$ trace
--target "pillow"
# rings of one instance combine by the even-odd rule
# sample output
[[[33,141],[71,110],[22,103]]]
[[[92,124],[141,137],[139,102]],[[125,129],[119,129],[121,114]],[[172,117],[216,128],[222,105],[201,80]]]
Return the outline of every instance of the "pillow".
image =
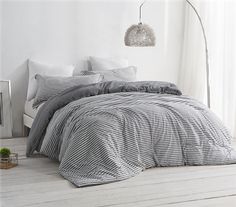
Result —
[[[86,75],[99,74],[101,75],[103,79],[102,80],[103,82],[108,81],[128,81],[126,82],[132,81],[136,81],[136,77],[137,69],[135,66],[128,66],[130,67],[115,69],[111,70],[97,71],[81,71],[81,75]]]
[[[89,59],[92,69],[92,71],[110,70],[112,69],[128,67],[128,60],[123,58],[106,58],[90,57]]]
[[[72,76],[74,68],[74,66],[70,65],[66,66],[62,66],[50,65],[40,63],[30,60],[28,60],[29,78],[27,96],[27,100],[29,101],[33,99],[35,97],[37,89],[37,82],[35,78],[35,76],[36,74],[52,76]]]
[[[47,101],[50,97],[55,95],[71,87],[78,85],[85,85],[90,84],[97,83],[101,80],[101,76],[98,74],[91,75],[85,76],[62,77],[48,76],[42,76],[38,74],[37,73],[36,78],[38,85],[38,89],[34,100],[33,107],[33,108],[37,108],[42,102]]]

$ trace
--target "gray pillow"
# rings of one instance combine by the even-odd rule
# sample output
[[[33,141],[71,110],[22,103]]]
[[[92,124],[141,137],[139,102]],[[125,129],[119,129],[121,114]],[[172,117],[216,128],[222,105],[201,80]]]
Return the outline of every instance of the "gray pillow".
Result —
[[[130,67],[114,69],[110,70],[96,71],[81,71],[80,75],[90,75],[99,74],[102,76],[103,80],[102,80],[103,82],[108,81],[128,81],[126,82],[132,81],[136,81],[136,77],[137,69],[135,66],[128,66]]]
[[[36,94],[33,105],[33,108],[37,108],[42,102],[47,101],[50,97],[55,95],[71,87],[78,85],[85,85],[90,84],[97,83],[101,81],[101,77],[100,74],[96,74],[84,76],[63,77],[53,76],[42,76],[38,74],[35,77],[37,81],[38,85],[37,93]]]

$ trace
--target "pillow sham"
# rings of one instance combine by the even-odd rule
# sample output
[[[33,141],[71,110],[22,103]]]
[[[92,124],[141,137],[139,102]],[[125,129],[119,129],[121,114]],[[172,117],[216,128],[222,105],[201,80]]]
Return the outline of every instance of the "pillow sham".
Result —
[[[103,82],[108,81],[125,81],[129,82],[132,81],[136,81],[136,77],[137,69],[135,66],[131,66],[124,68],[120,68],[111,70],[97,71],[81,71],[81,75],[87,75],[100,74],[102,76],[102,80]]]
[[[28,84],[27,99],[28,101],[32,100],[35,96],[37,91],[37,80],[35,79],[35,75],[37,74],[51,76],[72,76],[74,68],[74,66],[73,65],[63,66],[51,65],[39,63],[31,60],[28,60],[29,79]]]
[[[92,71],[110,70],[112,69],[128,67],[128,60],[123,58],[113,58],[115,57],[107,58],[103,58],[95,57],[91,56],[89,59],[92,69]]]
[[[36,78],[38,85],[38,89],[34,100],[33,107],[33,108],[37,108],[42,102],[47,101],[50,97],[55,95],[71,87],[78,85],[85,85],[90,84],[97,83],[102,80],[100,74],[97,74],[85,76],[62,77],[48,76],[42,76],[38,74],[37,73]]]

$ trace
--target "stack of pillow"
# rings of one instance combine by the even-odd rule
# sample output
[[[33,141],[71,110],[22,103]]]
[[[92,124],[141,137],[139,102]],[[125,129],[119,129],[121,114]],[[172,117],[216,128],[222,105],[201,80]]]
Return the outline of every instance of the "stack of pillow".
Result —
[[[93,71],[81,71],[82,76],[83,75],[90,75],[99,74],[103,77],[103,81],[134,81],[136,80],[136,76],[137,68],[133,66],[129,66],[128,61],[125,59],[119,58],[111,58],[107,59],[94,57],[90,57],[90,62],[92,70]]]
[[[106,59],[104,58],[90,57],[91,71],[86,70],[82,71],[79,76],[73,76],[74,67],[73,65],[63,66],[48,65],[39,63],[31,60],[28,61],[29,75],[29,79],[27,97],[27,101],[34,99],[33,104],[33,108],[37,108],[40,104],[46,101],[51,97],[71,87],[79,85],[85,85],[97,83],[103,81],[135,81],[137,69],[133,66],[128,66],[128,62],[126,59],[118,58],[112,58]]]

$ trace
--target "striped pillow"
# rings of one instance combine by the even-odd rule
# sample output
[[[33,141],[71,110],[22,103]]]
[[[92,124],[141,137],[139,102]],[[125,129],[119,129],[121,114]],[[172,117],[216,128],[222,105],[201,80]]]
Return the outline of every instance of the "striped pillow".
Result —
[[[37,108],[41,103],[47,101],[50,97],[55,95],[71,87],[79,85],[86,85],[100,82],[102,77],[98,74],[82,76],[65,77],[47,76],[42,76],[38,74],[35,77],[37,81],[38,85],[37,93],[36,94],[33,105],[33,108]]]

